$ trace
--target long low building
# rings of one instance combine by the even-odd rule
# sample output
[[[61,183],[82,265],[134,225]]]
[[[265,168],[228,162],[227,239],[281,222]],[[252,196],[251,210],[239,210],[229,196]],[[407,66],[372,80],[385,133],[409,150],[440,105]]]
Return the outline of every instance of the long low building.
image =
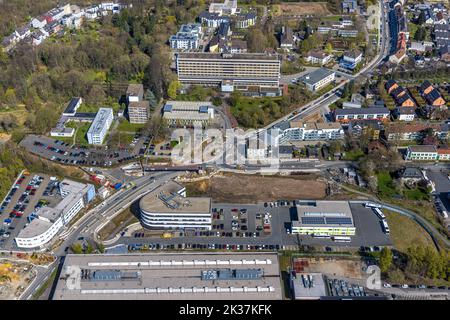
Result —
[[[68,224],[78,212],[86,206],[95,196],[95,187],[90,184],[85,184],[70,180],[65,179],[58,184],[58,191],[59,195],[62,199],[53,207],[47,206],[32,214],[37,217],[31,221],[29,225],[22,229],[15,239],[16,244],[20,248],[37,248],[42,247],[53,239],[54,236],[60,231],[62,227]]]
[[[355,235],[356,229],[354,224],[352,212],[348,201],[324,201],[306,200],[304,201],[298,201],[296,207],[298,216],[298,220],[292,221],[292,233],[317,236],[342,236]]]
[[[169,180],[169,182],[146,195],[141,199],[139,203],[141,215],[141,222],[143,226],[152,229],[194,229],[211,230],[211,198],[203,197],[186,197],[186,189],[182,186],[175,182]]]
[[[279,88],[281,72],[280,71],[281,63],[278,55],[274,54],[260,54],[252,53],[238,54],[224,53],[220,54],[214,53],[178,53],[176,57],[176,63],[178,79],[184,85],[220,86],[222,91],[227,92],[231,92],[236,90],[243,91],[247,91],[253,87],[262,88]]]
[[[126,254],[67,255],[52,298],[54,300],[211,300],[282,300],[282,293],[277,253],[262,253],[258,252],[246,253],[178,253]]]
[[[333,111],[334,120],[338,122],[348,122],[352,120],[375,120],[388,121],[390,116],[390,112],[388,108],[382,107],[369,107],[371,108],[349,109],[337,109]]]
[[[207,125],[214,120],[214,110],[213,106],[210,102],[206,101],[202,102],[184,101],[167,101],[163,109],[163,119],[171,126],[181,126],[197,124]]]

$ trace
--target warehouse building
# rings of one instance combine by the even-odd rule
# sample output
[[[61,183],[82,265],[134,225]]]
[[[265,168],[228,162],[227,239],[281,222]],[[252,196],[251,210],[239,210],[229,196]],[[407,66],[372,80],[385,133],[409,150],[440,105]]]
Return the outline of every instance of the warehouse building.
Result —
[[[141,222],[143,226],[152,229],[194,229],[211,230],[211,198],[203,197],[186,197],[186,189],[182,186],[170,180],[169,182],[146,195],[140,200],[139,204],[141,215]]]
[[[276,253],[261,253],[257,252],[247,253],[188,253],[179,252],[175,253],[127,254],[67,255],[52,298],[54,300],[184,300],[188,299],[201,300],[281,300],[282,296],[278,257]]]
[[[87,136],[89,144],[100,145],[102,144],[105,137],[113,121],[113,108],[100,108],[97,113],[92,124],[87,132]]]
[[[58,195],[62,199],[53,207],[47,206],[42,208],[33,214],[36,218],[31,221],[18,235],[14,240],[19,248],[36,248],[41,247],[52,240],[55,235],[66,225],[71,221],[76,214],[90,202],[95,196],[95,187],[90,184],[85,184],[65,179],[58,184]]]
[[[346,236],[355,234],[356,229],[354,225],[351,209],[348,201],[310,201],[306,200],[304,201],[298,201],[296,207],[298,216],[298,220],[292,221],[292,233],[305,235],[322,236],[344,235]]]
[[[255,88],[261,91],[266,88],[278,90],[278,95],[282,94],[279,88],[281,62],[278,55],[248,53],[242,54],[220,53],[178,53],[176,60],[177,73],[179,81],[184,85],[191,85],[214,86],[220,87],[223,92],[232,92],[236,90],[243,91],[249,91]]]
[[[206,101],[202,102],[182,101],[167,101],[163,109],[163,119],[171,126],[184,126],[188,125],[190,126],[196,124],[206,125],[210,123],[214,120],[214,109],[211,103]]]

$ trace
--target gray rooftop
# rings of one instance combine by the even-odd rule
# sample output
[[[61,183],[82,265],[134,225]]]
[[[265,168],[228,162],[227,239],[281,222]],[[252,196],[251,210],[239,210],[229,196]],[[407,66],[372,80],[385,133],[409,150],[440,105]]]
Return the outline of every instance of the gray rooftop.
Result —
[[[320,68],[306,75],[301,77],[301,81],[307,84],[313,85],[315,84],[321,80],[329,76],[335,72],[324,68]]]
[[[113,299],[128,300],[184,300],[188,299],[205,300],[281,300],[282,296],[277,253],[250,253],[182,253],[123,254],[67,255],[53,296],[53,300],[109,300]]]

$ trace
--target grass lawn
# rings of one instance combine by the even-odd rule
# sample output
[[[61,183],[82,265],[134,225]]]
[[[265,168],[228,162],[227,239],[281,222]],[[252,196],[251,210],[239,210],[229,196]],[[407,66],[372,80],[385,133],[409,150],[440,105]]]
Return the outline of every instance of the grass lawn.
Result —
[[[393,182],[392,178],[388,172],[381,172],[377,174],[378,184],[378,193],[382,196],[392,196],[392,195],[397,193],[394,185]]]
[[[435,248],[434,244],[430,236],[415,222],[409,218],[388,210],[382,210],[386,216],[390,229],[390,236],[396,249],[402,252],[406,252],[407,248],[414,245],[418,245],[429,246]]]
[[[145,124],[133,124],[127,121],[122,119],[119,124],[117,128],[118,131],[127,132],[137,132],[137,131],[145,126]]]
[[[364,152],[361,150],[354,150],[356,151],[345,152],[345,156],[344,159],[350,161],[356,161],[363,156],[364,156]]]
[[[82,113],[96,113],[99,109],[101,107],[97,106],[91,105],[84,103],[83,102],[77,110],[77,112]]]
[[[79,145],[89,145],[86,134],[89,129],[91,125],[91,123],[80,123],[76,132],[75,143]]]
[[[414,189],[404,189],[403,193],[407,199],[414,200],[429,200],[429,195],[428,191],[422,188],[416,188]]]

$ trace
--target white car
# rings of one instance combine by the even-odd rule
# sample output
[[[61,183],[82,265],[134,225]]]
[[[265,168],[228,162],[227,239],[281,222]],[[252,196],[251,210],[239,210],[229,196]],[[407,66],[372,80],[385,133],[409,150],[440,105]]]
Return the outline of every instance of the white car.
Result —
[[[410,287],[406,284],[403,284],[401,287],[404,289],[406,289]]]
[[[387,283],[385,283],[384,282],[383,287],[387,288],[391,288],[392,287],[391,284]]]

